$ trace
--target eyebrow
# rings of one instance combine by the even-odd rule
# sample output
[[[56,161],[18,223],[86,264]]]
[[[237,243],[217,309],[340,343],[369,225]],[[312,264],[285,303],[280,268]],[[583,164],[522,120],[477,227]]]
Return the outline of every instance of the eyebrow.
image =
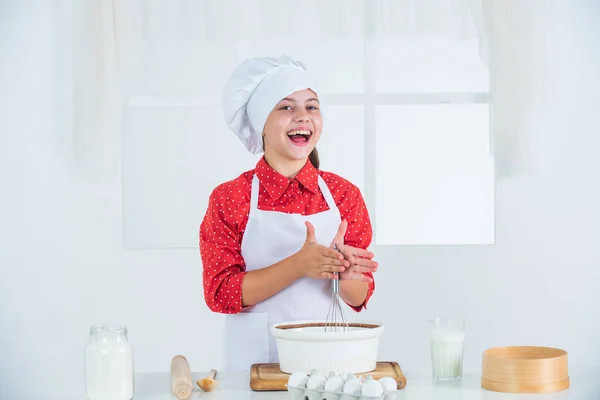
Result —
[[[321,102],[316,98],[310,98],[306,100],[306,102],[313,101],[317,101],[319,103]],[[296,101],[290,98],[286,97],[287,98],[284,98],[280,101],[287,101],[285,100],[289,101],[294,102]]]

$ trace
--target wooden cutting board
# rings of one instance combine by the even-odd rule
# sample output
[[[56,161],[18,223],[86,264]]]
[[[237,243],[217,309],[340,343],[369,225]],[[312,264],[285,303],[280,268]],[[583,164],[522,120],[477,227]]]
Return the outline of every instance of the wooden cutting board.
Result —
[[[260,363],[251,365],[250,378],[250,386],[253,391],[287,391],[286,385],[289,378],[289,374],[281,372],[278,363]],[[356,374],[358,377],[363,376],[371,375],[375,380],[385,376],[393,377],[398,383],[398,389],[403,389],[406,385],[406,379],[398,363],[394,362],[378,362],[375,370],[367,373]]]

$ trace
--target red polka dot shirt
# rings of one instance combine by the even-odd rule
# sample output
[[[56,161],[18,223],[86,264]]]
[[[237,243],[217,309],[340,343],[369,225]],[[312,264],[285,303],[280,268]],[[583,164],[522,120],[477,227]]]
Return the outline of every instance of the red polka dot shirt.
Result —
[[[341,218],[347,220],[348,225],[344,244],[358,248],[367,249],[372,239],[372,226],[364,200],[359,189],[349,181],[337,175],[316,169],[309,161],[294,179],[287,178],[270,167],[262,156],[256,165],[254,170],[246,171],[235,179],[221,184],[211,193],[207,210],[200,227],[199,237],[200,253],[203,266],[203,285],[206,304],[214,312],[230,314],[242,312],[242,281],[246,272],[244,260],[241,254],[241,244],[249,214],[252,176],[256,173],[260,183],[258,205],[258,209],[309,215],[330,209],[319,188],[317,175],[321,175],[330,190],[340,212]],[[375,288],[374,280],[369,286],[366,298],[362,305],[352,308],[358,312],[365,308]],[[372,273],[366,273],[369,277],[373,278]]]

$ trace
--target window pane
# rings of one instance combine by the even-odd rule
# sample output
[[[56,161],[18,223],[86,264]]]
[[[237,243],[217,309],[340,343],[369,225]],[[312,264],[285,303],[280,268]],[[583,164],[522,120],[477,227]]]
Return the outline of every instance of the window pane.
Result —
[[[364,87],[363,45],[358,41],[320,41],[307,46],[305,40],[279,40],[248,42],[182,40],[148,41],[136,45],[144,50],[123,56],[123,63],[134,65],[135,74],[126,76],[122,82],[128,94],[140,96],[216,96],[220,96],[227,80],[235,67],[247,57],[262,56],[278,56],[282,54],[288,54],[305,63],[321,84],[321,93],[363,93]]]
[[[313,0],[296,3],[281,3],[268,0],[216,1],[179,0],[175,1],[148,0],[143,2],[125,2],[116,6],[117,26],[119,34],[120,66],[125,66],[125,85],[134,95],[203,96],[220,94],[226,78],[242,59],[252,56],[275,56],[286,54],[306,62],[323,84],[323,90],[330,93],[359,92],[364,91],[363,78],[364,72],[363,63],[364,53],[363,38],[365,14],[363,0],[344,0],[345,9],[336,2]]]
[[[364,118],[364,106],[331,106],[324,109],[324,118],[322,135],[317,146],[320,155],[321,169],[337,174],[348,180],[360,188],[364,196],[364,157],[365,153]]]
[[[206,210],[208,197],[213,189],[219,184],[253,168],[260,155],[250,155],[236,136],[224,126],[221,108],[169,107],[127,107],[124,113],[123,144],[123,209],[124,243],[127,248],[196,248],[198,228]],[[324,110],[325,116],[323,132],[318,145],[322,169],[338,174],[364,190],[364,117],[363,106],[331,106]]]
[[[378,245],[421,244],[483,244],[494,243],[494,188],[493,159],[489,151],[489,106],[485,104],[445,105],[405,105],[379,106],[376,110],[376,174],[376,239]]]
[[[464,93],[489,92],[488,70],[479,59],[478,39],[463,40],[439,39],[410,39],[382,39],[375,42],[376,64],[376,87],[378,92],[385,93]]]
[[[218,184],[236,177],[244,171],[254,168],[259,155],[251,155],[235,135],[223,123],[221,110],[213,108],[128,107],[124,113],[123,142],[123,169],[122,174],[123,194],[123,237],[125,248],[196,248],[198,244],[198,229],[206,209],[210,193]]]

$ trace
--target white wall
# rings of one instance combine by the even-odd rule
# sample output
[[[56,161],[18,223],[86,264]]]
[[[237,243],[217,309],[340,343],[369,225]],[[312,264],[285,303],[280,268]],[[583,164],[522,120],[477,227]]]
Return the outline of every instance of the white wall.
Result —
[[[27,396],[51,391],[58,396],[83,394],[83,353],[89,325],[100,321],[125,322],[129,327],[138,371],[167,371],[171,357],[178,353],[187,355],[195,371],[219,366],[220,316],[209,313],[203,302],[200,264],[198,251],[125,251],[121,249],[121,186],[118,180],[92,184],[69,164],[68,143],[54,97],[64,84],[54,78],[57,53],[53,43],[53,2],[37,2],[35,7],[7,1],[0,3],[0,183],[0,399],[16,393]],[[595,247],[600,236],[599,131],[597,122],[600,84],[593,72],[600,70],[599,44],[591,38],[599,35],[600,6],[595,1],[555,1],[555,41],[549,43],[556,101],[541,115],[533,132],[535,171],[531,176],[500,181],[497,187],[497,245],[488,247],[389,247],[373,249],[382,266],[377,275],[377,292],[363,318],[382,319],[388,327],[382,339],[381,359],[397,360],[406,371],[427,371],[429,363],[426,335],[426,319],[444,313],[463,314],[468,318],[466,369],[479,368],[481,351],[494,345],[527,344],[556,346],[569,350],[572,370],[598,365],[600,325],[599,311],[600,254]]]

